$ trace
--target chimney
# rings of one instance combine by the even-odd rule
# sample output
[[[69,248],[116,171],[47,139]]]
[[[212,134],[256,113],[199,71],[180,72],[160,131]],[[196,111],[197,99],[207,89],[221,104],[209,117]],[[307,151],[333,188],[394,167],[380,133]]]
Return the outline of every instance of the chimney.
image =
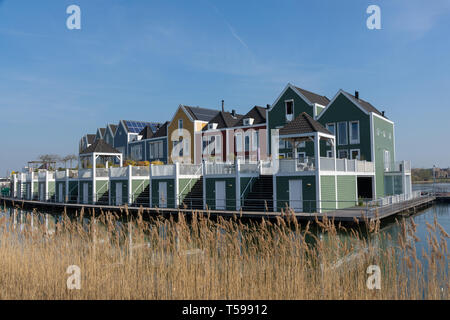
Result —
[[[224,100],[222,100],[222,112],[224,112]]]
[[[235,117],[236,116],[236,112],[233,108],[232,112],[232,116]]]
[[[270,109],[270,106],[272,105],[268,104],[266,105],[266,109]]]
[[[355,98],[359,100],[359,92],[357,91],[355,91]]]

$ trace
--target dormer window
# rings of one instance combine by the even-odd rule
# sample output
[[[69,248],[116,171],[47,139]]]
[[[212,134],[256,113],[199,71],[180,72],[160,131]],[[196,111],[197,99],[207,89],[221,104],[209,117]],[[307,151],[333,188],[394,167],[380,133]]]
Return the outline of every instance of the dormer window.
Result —
[[[243,121],[243,123],[245,126],[252,125],[254,123],[254,119],[252,118],[245,118]]]
[[[209,123],[208,125],[208,129],[210,130],[214,130],[217,129],[218,124],[216,123]]]
[[[294,101],[292,100],[286,100],[285,103],[286,115],[286,119],[287,121],[291,121],[293,120],[294,110]]]

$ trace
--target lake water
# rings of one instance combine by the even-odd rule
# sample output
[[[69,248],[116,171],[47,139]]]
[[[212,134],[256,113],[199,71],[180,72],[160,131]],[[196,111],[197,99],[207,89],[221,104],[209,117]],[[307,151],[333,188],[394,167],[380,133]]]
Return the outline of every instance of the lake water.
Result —
[[[428,253],[429,249],[427,239],[429,232],[427,228],[427,223],[433,225],[435,220],[443,227],[446,232],[450,234],[450,203],[441,203],[437,202],[431,206],[420,211],[412,215],[406,216],[398,216],[395,218],[387,219],[382,222],[380,231],[384,238],[389,238],[390,240],[379,244],[382,250],[388,246],[398,246],[398,237],[401,232],[401,228],[395,220],[405,219],[406,221],[413,220],[417,224],[416,235],[420,240],[416,244],[416,251],[421,258],[422,249]],[[419,190],[423,191],[442,190],[446,190],[450,191],[450,183],[444,184],[427,184],[413,185],[413,191]],[[19,229],[23,227],[23,221],[26,221],[25,216],[30,214],[30,211],[8,208],[6,215],[15,215]],[[50,230],[54,229],[57,222],[62,216],[55,213],[44,215],[44,219]],[[448,238],[447,245],[450,245]],[[0,213],[1,216],[6,213]],[[344,233],[342,236],[347,237]]]

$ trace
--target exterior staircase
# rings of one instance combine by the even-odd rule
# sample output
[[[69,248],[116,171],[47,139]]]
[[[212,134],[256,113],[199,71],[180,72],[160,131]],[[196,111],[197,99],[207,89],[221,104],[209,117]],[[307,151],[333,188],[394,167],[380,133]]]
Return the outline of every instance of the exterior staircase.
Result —
[[[188,192],[180,205],[180,208],[193,209],[203,210],[203,179],[201,176],[196,182],[190,191]]]
[[[269,212],[273,211],[273,177],[270,175],[260,175],[254,182],[249,191],[247,195],[243,200],[242,211],[248,211]]]

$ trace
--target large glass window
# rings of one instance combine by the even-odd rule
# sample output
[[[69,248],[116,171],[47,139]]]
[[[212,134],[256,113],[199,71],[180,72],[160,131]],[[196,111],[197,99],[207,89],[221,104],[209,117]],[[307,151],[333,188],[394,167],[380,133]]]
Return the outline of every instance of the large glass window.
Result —
[[[359,130],[359,121],[354,121],[350,122],[350,143],[353,144],[358,144],[360,143]]]
[[[259,146],[259,132],[255,130],[253,131],[252,132],[252,149],[253,151],[257,151],[257,150]]]
[[[242,152],[242,135],[241,133],[237,133],[235,136],[235,141],[236,151],[238,152]]]
[[[327,130],[331,132],[331,134],[335,135],[335,124],[333,123],[328,123],[330,124],[326,124],[326,126]]]
[[[294,109],[294,101],[292,100],[287,100],[289,101],[285,101],[286,115],[286,119],[287,121],[291,121],[293,119]]]
[[[347,122],[339,122],[338,125],[338,144],[340,145],[344,145],[348,144],[347,124]]]

